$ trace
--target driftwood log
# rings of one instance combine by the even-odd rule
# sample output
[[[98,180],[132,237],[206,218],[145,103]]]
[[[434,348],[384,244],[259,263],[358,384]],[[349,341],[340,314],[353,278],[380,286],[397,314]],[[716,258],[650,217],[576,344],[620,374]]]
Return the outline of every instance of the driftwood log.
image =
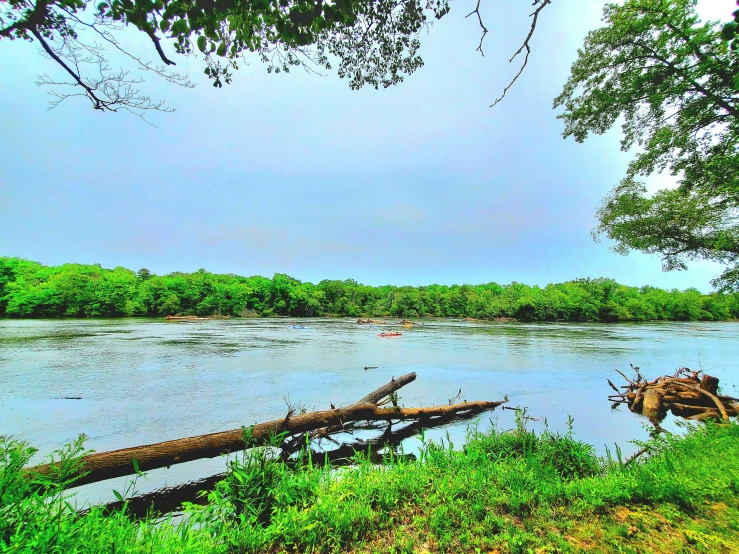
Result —
[[[415,372],[393,380],[349,406],[328,410],[297,414],[292,407],[284,418],[256,424],[248,428],[242,428],[106,452],[89,454],[83,457],[78,470],[65,478],[75,480],[71,486],[78,486],[136,473],[134,459],[140,471],[147,471],[203,458],[212,458],[226,453],[241,451],[254,446],[274,444],[277,436],[283,438],[283,449],[289,449],[291,437],[293,442],[299,439],[304,446],[306,433],[311,437],[329,437],[333,434],[363,429],[378,429],[383,422],[389,429],[393,422],[410,421],[422,425],[431,421],[466,417],[496,408],[505,401],[481,401],[420,408],[380,407],[381,401],[387,397],[394,398],[395,391],[416,379]],[[40,474],[51,478],[60,470],[56,464],[45,464],[25,469],[28,474]],[[248,444],[244,441],[248,435]]]
[[[413,437],[425,429],[430,429],[458,421],[474,417],[477,412],[472,411],[453,416],[445,416],[414,422],[376,437],[366,440],[358,438],[350,442],[341,444],[337,448],[322,452],[311,451],[311,464],[315,467],[329,464],[335,468],[355,463],[354,457],[358,451],[367,456],[372,463],[381,464],[385,463],[385,455],[382,451],[396,447],[404,440]],[[125,506],[127,515],[132,519],[140,519],[153,512],[163,514],[181,510],[185,502],[202,505],[207,504],[209,498],[201,492],[213,490],[219,482],[227,477],[226,473],[218,474],[172,487],[167,487],[120,501],[110,502],[103,507],[108,512],[120,511]],[[403,454],[405,459],[415,459],[414,454]]]
[[[609,396],[613,409],[625,403],[632,412],[646,416],[656,427],[662,421],[668,412],[687,419],[703,421],[713,419],[726,421],[739,414],[739,399],[724,395],[718,394],[719,379],[699,371],[693,371],[687,368],[680,368],[671,376],[663,376],[650,381],[644,378],[639,371],[639,367],[631,366],[636,375],[632,380],[622,372],[615,370],[628,382],[620,390],[608,379],[609,386],[617,393]]]
[[[461,389],[457,396],[449,400],[449,406],[444,406],[444,410],[425,411],[425,415],[399,428],[393,428],[393,421],[346,421],[339,424],[289,436],[281,443],[282,459],[288,464],[301,463],[300,456],[294,458],[290,457],[297,452],[305,456],[306,437],[311,447],[310,452],[312,466],[328,464],[338,466],[354,463],[354,456],[358,452],[368,455],[371,463],[384,464],[386,450],[395,448],[405,440],[427,429],[438,427],[456,421],[469,419],[504,402],[465,402],[452,404],[461,394]],[[199,493],[212,489],[227,476],[224,472],[206,478],[172,487],[168,487],[121,501],[111,502],[104,507],[106,511],[118,511],[125,505],[127,514],[134,519],[143,517],[149,512],[166,513],[180,509],[184,502],[205,504],[208,497]],[[398,389],[415,380],[417,374],[411,373],[393,380],[345,408],[372,405],[382,405],[389,402],[396,403],[397,399],[392,396]],[[355,438],[349,442],[340,443],[332,437],[344,434],[353,435],[355,431],[379,429],[383,426],[384,430],[380,435],[369,439]],[[337,446],[328,450],[316,450],[312,446],[326,438]],[[404,454],[404,458],[413,460],[414,454]]]

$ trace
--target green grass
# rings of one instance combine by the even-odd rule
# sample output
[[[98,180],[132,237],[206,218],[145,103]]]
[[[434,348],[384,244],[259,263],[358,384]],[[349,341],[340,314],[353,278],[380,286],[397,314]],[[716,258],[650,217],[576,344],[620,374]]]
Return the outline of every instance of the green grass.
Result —
[[[739,552],[739,425],[705,425],[689,431],[685,436],[654,439],[647,445],[651,454],[627,466],[617,455],[598,458],[591,447],[575,440],[571,434],[533,433],[520,425],[514,431],[471,432],[463,449],[447,443],[424,443],[417,463],[395,458],[388,466],[376,467],[358,458],[356,466],[335,470],[314,467],[308,458],[293,468],[270,458],[269,451],[254,449],[230,466],[228,476],[210,495],[209,506],[188,506],[186,522],[158,521],[153,517],[134,522],[122,511],[106,515],[99,508],[80,516],[63,500],[64,486],[44,481],[45,493],[18,473],[33,451],[23,444],[5,438],[0,445],[0,552],[214,553],[267,552],[582,552]],[[80,441],[59,454],[71,467],[82,448]]]

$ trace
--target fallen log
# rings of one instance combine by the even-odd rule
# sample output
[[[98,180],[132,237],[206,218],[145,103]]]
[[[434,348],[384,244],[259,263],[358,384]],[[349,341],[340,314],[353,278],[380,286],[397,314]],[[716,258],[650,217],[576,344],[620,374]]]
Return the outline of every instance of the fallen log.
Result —
[[[697,421],[717,420],[721,419],[721,414],[716,410],[706,410],[706,411],[689,416],[686,416],[685,419]]]
[[[430,429],[448,424],[455,421],[461,421],[476,416],[472,411],[466,415],[456,416],[444,416],[416,421],[403,427],[367,440],[357,439],[349,443],[344,443],[335,449],[324,452],[310,451],[311,463],[314,467],[328,465],[339,467],[354,464],[354,456],[359,452],[368,456],[372,463],[381,464],[385,462],[385,456],[379,452],[387,448],[397,447],[404,440],[412,437],[425,429]],[[127,515],[132,519],[140,519],[151,513],[165,514],[181,509],[185,502],[202,505],[208,504],[208,497],[201,492],[214,489],[219,482],[227,478],[227,473],[220,473],[209,477],[171,487],[161,489],[120,501],[116,500],[103,506],[105,514],[120,510],[125,506]],[[406,459],[413,459],[413,454],[405,454]],[[305,463],[304,458],[291,463]],[[79,513],[90,511],[86,509]]]
[[[296,415],[254,425],[250,427],[168,441],[142,446],[127,448],[84,456],[78,469],[65,477],[77,479],[69,486],[78,486],[136,473],[134,466],[135,459],[141,472],[204,458],[212,458],[226,453],[240,451],[253,446],[274,444],[275,438],[287,434],[305,433],[318,429],[355,421],[410,421],[445,416],[478,413],[493,409],[505,402],[501,401],[490,402],[478,401],[443,406],[419,408],[380,408],[368,403],[341,408]],[[26,469],[26,473],[52,477],[58,473],[60,467],[55,464],[45,464]]]

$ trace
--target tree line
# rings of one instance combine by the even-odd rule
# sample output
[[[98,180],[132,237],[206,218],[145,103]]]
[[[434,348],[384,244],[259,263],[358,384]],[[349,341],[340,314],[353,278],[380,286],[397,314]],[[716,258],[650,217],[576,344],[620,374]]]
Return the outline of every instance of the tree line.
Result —
[[[202,269],[193,273],[176,272],[159,276],[143,268],[137,272],[121,267],[106,269],[98,265],[69,264],[50,266],[19,258],[0,257],[0,317],[25,318],[161,316],[171,315],[278,316],[313,317],[319,316],[380,317],[466,317],[486,319],[505,317],[526,321],[592,321],[603,322],[668,320],[681,321],[739,319],[739,293],[719,293],[703,294],[695,289],[669,291],[649,286],[639,288],[622,285],[609,278],[581,279],[539,287],[514,282],[509,284],[402,286],[367,286],[352,280],[324,280],[316,284],[301,281],[279,273],[270,278],[259,276],[245,277],[232,274],[213,274]]]

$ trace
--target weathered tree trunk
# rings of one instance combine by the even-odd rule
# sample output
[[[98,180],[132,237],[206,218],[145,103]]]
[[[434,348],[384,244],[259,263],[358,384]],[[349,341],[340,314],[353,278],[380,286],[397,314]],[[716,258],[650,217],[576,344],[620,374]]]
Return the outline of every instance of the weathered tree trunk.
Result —
[[[473,410],[456,416],[443,416],[420,420],[367,440],[357,439],[350,443],[341,445],[337,448],[324,452],[311,452],[313,466],[319,466],[327,463],[333,466],[341,466],[350,464],[356,452],[369,453],[373,463],[383,463],[383,457],[379,453],[379,449],[400,445],[402,441],[419,433],[424,429],[430,429],[456,421],[468,419],[477,415]],[[202,505],[208,502],[207,496],[200,495],[201,491],[211,490],[227,476],[224,472],[216,475],[183,484],[154,491],[122,501],[115,501],[105,505],[105,510],[109,512],[120,510],[126,503],[126,514],[133,519],[143,518],[152,511],[162,514],[180,509],[185,501]],[[411,454],[405,456],[411,458]]]
[[[664,418],[665,411],[662,405],[662,399],[664,395],[661,391],[651,389],[644,392],[643,399],[642,414],[652,420],[659,421]]]
[[[717,394],[719,379],[713,376],[707,375],[703,375],[700,386],[701,389],[715,395]]]
[[[135,459],[141,471],[146,471],[203,458],[212,458],[225,453],[243,450],[247,447],[244,441],[245,428],[185,438],[107,452],[91,454],[83,458],[80,470],[70,477],[82,476],[71,486],[77,486],[135,473],[133,463]],[[354,421],[404,421],[481,412],[493,409],[504,402],[467,402],[444,406],[421,408],[380,408],[368,403],[330,410],[312,412],[257,424],[248,429],[252,446],[269,444],[275,437],[284,433],[297,434]],[[26,469],[27,471],[45,475],[53,475],[53,469],[50,463]]]

